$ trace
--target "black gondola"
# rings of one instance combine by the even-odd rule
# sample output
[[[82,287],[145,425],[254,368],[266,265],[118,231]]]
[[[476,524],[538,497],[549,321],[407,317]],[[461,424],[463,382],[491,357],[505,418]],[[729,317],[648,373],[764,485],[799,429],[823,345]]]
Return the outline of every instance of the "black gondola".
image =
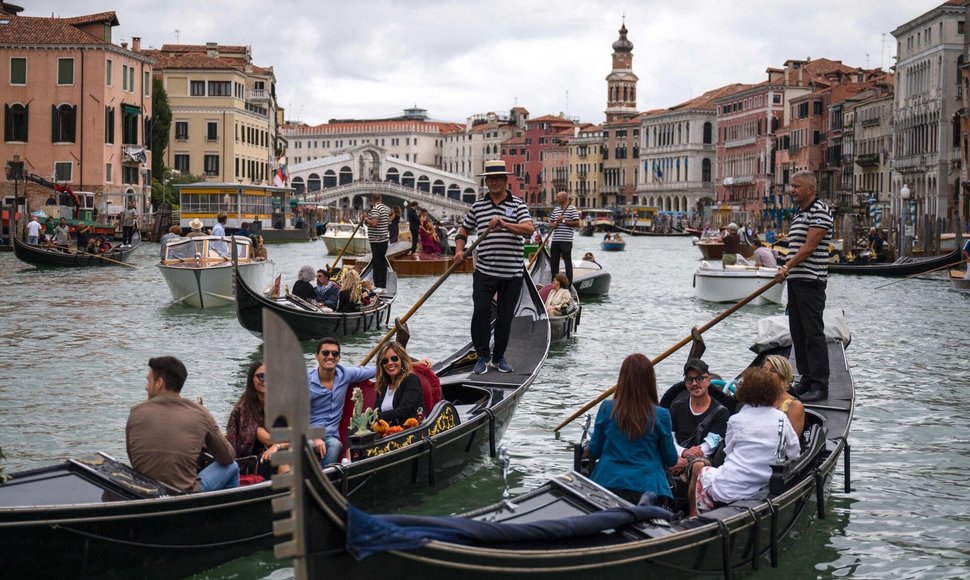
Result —
[[[571,337],[579,326],[582,309],[578,293],[573,285],[569,289],[571,297],[570,305],[566,313],[560,316],[549,316],[551,331],[551,342],[554,343],[562,341]],[[543,251],[539,252],[529,271],[532,281],[537,285],[545,286],[551,284],[551,268],[550,257],[543,247]]]
[[[268,482],[210,493],[178,494],[102,454],[16,474],[0,486],[0,570],[9,578],[174,578],[196,573],[272,545],[273,516],[270,500],[286,495]],[[495,451],[517,405],[543,365],[548,351],[549,329],[537,292],[523,283],[507,357],[517,370],[506,375],[493,370],[482,376],[470,373],[477,359],[469,344],[433,367],[441,382],[443,399],[428,412],[426,420],[417,427],[367,445],[350,445],[351,456],[363,458],[348,464],[337,464],[314,470],[329,479],[357,504],[372,509],[389,509],[421,500],[434,488],[444,486],[467,474],[472,466]],[[266,354],[268,382],[289,387],[274,389],[295,396],[308,388],[302,349],[284,321],[269,314],[275,320],[267,325]],[[276,454],[286,458],[289,450]]]
[[[269,298],[262,292],[249,286],[243,278],[234,274],[235,302],[237,319],[242,326],[256,336],[261,338],[263,329],[262,324],[264,310],[272,311],[285,320],[295,332],[300,341],[312,340],[328,336],[342,337],[357,333],[382,329],[390,320],[391,307],[397,291],[397,276],[390,268],[387,273],[387,285],[384,293],[380,295],[377,306],[365,308],[356,312],[341,313],[320,311],[312,305]],[[366,278],[372,275],[371,267],[367,266],[361,278]]]
[[[914,276],[937,269],[942,269],[949,265],[954,265],[960,262],[962,258],[960,248],[941,256],[918,258],[907,257],[901,258],[893,263],[880,263],[864,265],[848,264],[828,264],[828,273],[898,277]]]
[[[766,556],[773,567],[778,565],[780,544],[814,513],[824,518],[826,487],[843,452],[849,474],[847,440],[854,404],[854,386],[846,363],[842,341],[828,343],[831,372],[829,399],[806,405],[806,431],[800,456],[786,463],[774,465],[768,498],[738,502],[689,519],[669,521],[657,518],[657,511],[639,509],[575,472],[556,478],[533,492],[456,517],[384,516],[370,517],[355,510],[330,482],[312,471],[312,454],[304,447],[294,486],[290,491],[292,511],[277,530],[284,542],[276,547],[277,556],[292,556],[297,579],[338,577],[377,578],[392,573],[425,578],[561,578],[580,579],[664,577],[675,571],[686,577],[714,573],[727,578],[744,568],[758,570]],[[348,534],[348,521],[355,530],[362,522],[373,537],[392,529],[379,547],[362,541],[358,534]],[[767,353],[789,354],[790,346],[759,355],[753,364],[759,364]],[[561,532],[565,528],[583,528],[582,534],[574,537]],[[539,532],[528,536],[523,527],[508,524],[529,524]],[[619,523],[612,516],[622,511],[626,520]],[[423,526],[423,531],[412,532],[415,526]]]
[[[136,233],[131,248],[122,248],[118,245],[113,246],[111,250],[103,254],[93,254],[70,247],[61,249],[29,244],[15,237],[13,239],[15,256],[22,261],[34,265],[44,267],[91,267],[120,265],[117,262],[126,262],[132,253],[140,243],[140,236]]]

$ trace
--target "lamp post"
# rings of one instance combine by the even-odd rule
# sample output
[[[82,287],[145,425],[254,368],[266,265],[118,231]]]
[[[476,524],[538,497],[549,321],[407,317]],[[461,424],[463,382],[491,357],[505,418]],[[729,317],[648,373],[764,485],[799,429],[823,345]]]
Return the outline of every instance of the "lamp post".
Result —
[[[910,256],[912,252],[913,228],[910,222],[910,208],[909,201],[911,192],[907,185],[904,183],[900,191],[900,202],[901,224],[900,228],[901,234],[901,251],[904,256]]]

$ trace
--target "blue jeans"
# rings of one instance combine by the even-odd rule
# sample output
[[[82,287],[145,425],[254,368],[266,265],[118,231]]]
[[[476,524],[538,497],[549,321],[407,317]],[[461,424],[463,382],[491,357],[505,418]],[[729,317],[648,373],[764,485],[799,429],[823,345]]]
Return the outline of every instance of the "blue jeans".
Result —
[[[321,461],[322,466],[323,465],[340,462],[343,449],[342,443],[338,437],[328,436],[323,439],[326,447],[326,452],[324,457]]]
[[[239,486],[239,468],[237,463],[234,461],[228,465],[222,465],[217,462],[213,462],[198,473],[198,477],[201,491],[212,491],[224,489],[234,488]]]
[[[27,243],[31,245],[38,245],[39,243],[39,236],[28,236],[27,239]]]

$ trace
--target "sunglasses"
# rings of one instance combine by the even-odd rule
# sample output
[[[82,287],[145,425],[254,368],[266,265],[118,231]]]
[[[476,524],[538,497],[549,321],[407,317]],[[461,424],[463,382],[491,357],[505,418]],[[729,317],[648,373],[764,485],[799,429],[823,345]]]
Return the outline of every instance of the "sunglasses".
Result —
[[[384,358],[380,361],[382,365],[386,364],[389,362],[397,363],[400,362],[400,357],[396,355],[392,355]]]
[[[257,373],[253,376],[261,382],[264,382],[265,380],[265,373]]]
[[[320,350],[317,354],[325,358],[329,356],[336,358],[340,356],[340,351],[336,350]]]
[[[685,384],[696,383],[700,383],[704,381],[709,376],[705,375],[700,375],[693,377],[685,377]]]

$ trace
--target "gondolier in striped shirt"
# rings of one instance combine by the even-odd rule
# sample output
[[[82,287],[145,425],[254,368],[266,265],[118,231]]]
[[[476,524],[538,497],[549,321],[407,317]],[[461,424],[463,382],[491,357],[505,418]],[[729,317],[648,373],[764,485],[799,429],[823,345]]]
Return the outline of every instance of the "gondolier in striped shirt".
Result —
[[[490,364],[501,372],[514,371],[505,356],[517,299],[523,282],[523,239],[533,234],[534,226],[526,204],[506,190],[508,174],[504,160],[485,161],[483,175],[489,193],[474,203],[461,224],[456,240],[455,262],[461,264],[465,258],[464,251],[469,233],[474,231],[479,235],[490,232],[477,248],[473,278],[473,314],[471,324],[472,341],[479,358],[474,368],[474,374],[485,374]],[[491,303],[496,296],[497,308],[494,335],[494,348],[490,350],[491,328]]]
[[[774,277],[777,282],[788,280],[788,310],[789,324],[798,371],[801,377],[794,391],[803,402],[813,402],[828,398],[829,368],[827,348],[824,333],[823,313],[826,299],[828,248],[832,238],[833,221],[828,205],[816,197],[817,180],[811,171],[799,171],[792,176],[792,197],[799,209],[792,221],[788,236],[790,257]]]
[[[580,224],[580,218],[578,210],[572,205],[568,203],[568,195],[565,191],[561,191],[556,194],[557,207],[550,214],[550,226],[553,230],[550,250],[552,279],[559,271],[560,258],[565,262],[565,273],[571,285],[573,278],[571,252],[575,230]]]
[[[386,287],[387,267],[386,253],[388,248],[389,238],[389,211],[387,206],[382,203],[382,197],[380,193],[375,192],[371,194],[372,206],[367,215],[366,222],[368,226],[368,235],[371,251],[371,262],[373,266],[373,278],[375,287],[382,290]]]

